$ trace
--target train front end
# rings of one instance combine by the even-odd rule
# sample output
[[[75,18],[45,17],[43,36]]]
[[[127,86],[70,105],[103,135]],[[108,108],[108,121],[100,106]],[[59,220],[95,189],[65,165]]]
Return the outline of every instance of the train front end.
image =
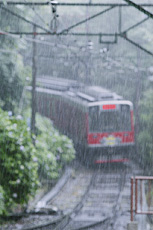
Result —
[[[134,144],[134,133],[133,110],[133,104],[129,101],[104,101],[102,102],[97,102],[90,104],[88,114],[87,140],[89,152],[91,152],[95,160],[95,163],[116,162],[123,162],[128,161],[130,153],[131,155]]]

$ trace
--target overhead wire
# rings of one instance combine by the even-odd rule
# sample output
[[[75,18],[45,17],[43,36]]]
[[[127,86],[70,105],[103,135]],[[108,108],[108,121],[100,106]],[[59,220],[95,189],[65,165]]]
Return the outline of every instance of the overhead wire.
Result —
[[[48,29],[50,29],[49,26],[48,22],[47,24],[46,22],[39,14],[38,12],[37,14],[37,12],[34,7],[34,6],[29,5],[29,7],[33,10],[35,14],[41,21],[44,25],[48,27]],[[23,1],[27,3],[29,2],[26,0]]]
[[[47,22],[39,15],[39,12],[38,14],[35,8],[34,9],[34,4],[33,6],[29,5],[29,7],[33,10],[35,14],[41,21],[45,26],[47,26],[51,33],[52,33],[52,31],[49,25],[49,23],[45,23]],[[28,3],[28,1],[26,0],[23,1],[26,3]],[[50,4],[48,2],[48,6],[49,5],[51,6],[51,2]],[[60,40],[63,44],[63,40],[61,39]],[[52,20],[53,20],[53,19],[52,18]]]
[[[107,12],[108,11],[109,11],[114,8],[114,7],[115,6],[111,7],[99,12],[99,13],[93,15],[89,17],[85,17],[87,18],[83,20],[78,22],[78,23],[75,24],[65,29],[58,33],[59,35],[62,34],[66,33],[70,30],[84,23],[87,23],[88,21],[93,19]]]
[[[1,8],[11,14],[17,17],[22,20],[23,20],[28,23],[41,29],[45,31],[50,34],[51,32],[51,31],[46,29],[46,28],[43,27],[38,24],[34,23],[34,22],[29,20],[22,16],[16,13],[5,7],[1,5]],[[42,43],[42,41],[38,40],[37,39],[37,43],[47,44],[48,44],[48,42],[44,42]],[[32,40],[28,38],[25,40],[29,40],[28,39],[32,41]],[[67,45],[67,49],[68,48],[71,46]],[[62,38],[61,41],[62,42],[63,42]],[[87,20],[89,20],[88,18]],[[10,32],[9,34],[11,34]],[[6,32],[5,33],[6,35]],[[36,39],[35,40],[36,42]],[[56,45],[57,47],[57,44]]]
[[[47,42],[49,41],[44,41],[34,38],[20,37],[17,35],[12,34],[6,31],[4,31],[0,29],[0,33],[1,35],[5,35],[13,38],[14,39],[23,39],[27,41],[34,42],[39,43],[37,44],[47,45],[52,47],[56,47],[55,46],[59,48],[70,49],[72,51],[71,49],[74,48],[80,48],[77,46],[68,45],[62,44],[64,45],[60,44],[60,45],[56,43],[56,46],[55,43]],[[39,25],[33,22],[28,19],[25,18],[20,15],[17,14],[10,10],[5,7],[2,6],[1,8],[9,13],[30,24],[34,26],[34,25],[41,29],[45,30],[46,32],[46,29]],[[47,30],[47,32],[51,32],[49,31]],[[62,39],[61,41],[63,41]]]
[[[46,32],[51,33],[50,30],[48,30],[36,23],[35,23],[32,21],[28,19],[27,19],[24,17],[16,13],[5,7],[1,5],[0,4],[0,8],[1,8],[7,12],[24,21],[27,23],[37,27],[38,28],[39,28],[45,31]]]
[[[49,34],[47,35],[52,34],[52,32],[49,27],[49,29],[47,29],[40,25],[20,15],[1,5],[0,6],[1,8],[11,14],[26,22],[43,30]],[[32,38],[25,38],[23,39],[33,42],[34,40],[37,44],[38,43],[46,45],[55,46],[61,48],[68,48],[66,49],[73,48],[78,48],[80,47],[69,45],[64,45],[66,44],[61,45],[57,45],[57,42],[56,44],[45,41],[41,42],[43,41],[36,39],[33,40]],[[11,33],[5,31],[1,31],[3,34],[4,32],[6,36],[7,35],[11,36]],[[39,18],[41,18],[41,20],[46,27],[46,23],[42,18],[42,17],[39,16]],[[32,8],[37,16],[38,16],[38,13]],[[61,39],[59,40],[63,43],[65,42]],[[25,0],[24,0],[24,2],[28,2]]]
[[[73,2],[59,2],[58,1],[57,6],[86,6],[94,7],[97,6],[119,6],[128,7],[129,5],[125,3],[99,3],[101,2],[93,3],[83,3],[79,2],[81,3]],[[12,1],[7,1],[6,4],[9,5],[27,5],[25,6],[29,5],[42,6],[46,6],[50,4],[50,2],[48,1],[44,2],[46,1],[40,2],[42,1],[30,1],[26,2],[22,1],[14,1],[10,0]],[[143,4],[143,2],[139,4],[139,6],[148,7],[152,7],[153,5],[152,3],[145,3],[145,0]],[[4,1],[0,1],[0,5],[5,5],[5,1],[3,0]],[[128,1],[130,0],[126,0]]]
[[[24,21],[33,25],[35,25],[41,29],[46,31],[46,29],[49,34],[50,32],[50,30],[48,30],[41,26],[23,17],[22,16],[15,13],[5,7],[1,5],[1,8],[12,14],[20,19],[24,20]],[[51,46],[54,47],[55,47],[55,44],[53,43],[51,43],[47,41],[43,41],[35,38],[36,39],[28,38],[27,37],[23,39],[25,39],[25,40],[33,42],[34,40],[37,44],[38,43]],[[73,48],[79,48],[78,46],[66,45],[65,44],[61,45],[56,44],[56,47],[63,48],[68,48],[66,49]],[[1,34],[3,34],[11,36],[15,38],[17,38],[17,36],[15,37],[10,33],[5,31],[1,31]],[[62,39],[59,40],[63,43],[64,43],[64,40]],[[149,52],[149,54],[153,55],[152,54],[152,53]],[[126,39],[128,38],[124,38],[124,36],[123,35],[123,38]],[[27,2],[26,0],[23,1]],[[146,18],[145,20],[147,20]],[[144,51],[146,51],[145,49]]]
[[[33,42],[33,41],[40,44],[48,45],[54,47],[55,47],[55,44],[53,43],[47,42],[49,41],[44,41],[34,38],[35,39],[24,37],[25,38],[20,38],[17,36],[11,34],[7,32],[0,30],[0,33],[3,34],[4,34],[11,37],[15,39],[17,38],[19,39],[23,39],[28,41]],[[69,49],[71,46],[67,45],[63,44],[65,45],[57,45],[56,43],[56,46],[60,48],[64,48]],[[46,22],[44,20],[43,21],[41,17],[39,17],[40,19],[43,23],[44,24],[46,25]],[[38,25],[37,25],[39,28],[44,30],[46,28],[41,27]],[[38,15],[34,8],[32,8],[36,15],[38,16]],[[88,21],[86,21],[86,22],[87,28],[88,26]],[[73,47],[78,48],[80,47],[72,46],[72,47],[75,48]],[[32,22],[28,21],[31,23],[35,24],[36,23]],[[21,17],[23,16],[20,16],[20,19],[22,19]],[[72,28],[68,28],[69,30]],[[73,55],[76,55],[76,53],[74,52],[75,54]],[[23,1],[27,2],[26,0]],[[50,30],[47,31],[51,32]],[[83,62],[82,60],[79,61]],[[79,58],[78,55],[77,58]],[[3,6],[2,8],[4,8]],[[88,28],[87,29],[88,32]]]
[[[34,38],[20,37],[18,35],[14,35],[8,32],[4,31],[0,29],[0,35],[5,35],[11,37],[15,39],[23,39],[27,41],[34,42],[41,44],[50,46],[55,47],[55,44],[47,41],[43,41],[39,39]],[[67,48],[65,49],[72,48],[80,48],[77,46],[71,46],[73,45],[68,46],[63,44],[64,45],[60,44],[56,44],[57,47],[60,48]]]

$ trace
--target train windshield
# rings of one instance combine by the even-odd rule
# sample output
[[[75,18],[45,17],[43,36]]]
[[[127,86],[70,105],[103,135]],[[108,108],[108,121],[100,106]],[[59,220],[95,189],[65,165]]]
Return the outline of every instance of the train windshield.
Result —
[[[131,123],[130,106],[128,105],[120,105],[118,109],[116,110],[107,110],[103,111],[102,109],[101,112],[99,106],[94,106],[89,108],[89,128],[90,132],[116,132],[127,131],[131,131]]]

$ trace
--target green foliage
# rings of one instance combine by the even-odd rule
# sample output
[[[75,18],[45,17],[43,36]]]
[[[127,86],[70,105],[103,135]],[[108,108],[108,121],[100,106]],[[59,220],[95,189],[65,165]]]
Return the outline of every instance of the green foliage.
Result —
[[[61,171],[65,165],[74,159],[75,151],[73,147],[72,141],[65,136],[58,133],[53,127],[49,119],[43,118],[39,115],[37,115],[37,127],[36,148],[33,146],[30,133],[26,123],[20,115],[16,117],[11,115],[11,112],[5,112],[0,109],[0,169],[0,215],[4,213],[6,209],[8,210],[18,204],[22,205],[28,202],[29,198],[35,194],[35,192],[39,185],[38,178],[38,171],[41,178],[46,178],[51,180],[58,178]]]
[[[0,98],[3,102],[3,109],[8,110],[14,111],[16,104],[19,103],[19,99],[20,100],[23,88],[23,81],[19,76],[16,65],[14,62],[17,58],[13,58],[13,55],[9,55],[7,54],[0,56],[0,63],[1,61],[0,70],[0,83],[2,87],[1,88],[0,94]]]
[[[37,170],[37,164],[34,160],[35,156],[35,149],[32,143],[31,137],[25,121],[21,120],[21,116],[16,117],[12,116],[9,116],[7,112],[0,111],[0,169],[1,167],[0,174],[0,182],[5,192],[6,205],[9,206],[16,203],[22,204],[26,203],[31,195],[34,195],[36,189],[38,185]]]
[[[139,151],[141,154],[141,155],[146,162],[146,163],[151,164],[153,163],[153,105],[152,101],[153,95],[153,91],[151,90],[149,90],[145,92],[144,97],[141,101],[140,106],[140,131],[138,137],[138,141]]]
[[[4,197],[4,191],[1,185],[0,188],[0,215],[2,215],[5,210],[5,205],[4,202],[5,204]]]
[[[37,154],[37,158],[39,165],[39,171],[45,178],[52,179],[56,179],[63,168],[65,164],[67,164],[73,160],[75,155],[75,150],[74,150],[72,141],[67,137],[64,135],[60,135],[58,131],[54,129],[52,125],[50,120],[46,118],[42,118],[41,116],[37,114],[36,123],[37,123],[38,135],[36,141]]]
[[[1,35],[0,38],[1,49],[0,62],[1,63],[0,68],[0,83],[1,87],[0,94],[0,103],[1,107],[5,110],[9,110],[15,112],[15,110],[18,106],[20,101],[24,86],[25,82],[25,78],[27,77],[27,67],[23,65],[23,62],[22,57],[18,51],[22,48],[23,50],[23,42],[20,41],[20,39],[15,39],[11,36]],[[21,22],[19,26],[19,20],[15,17],[9,14],[9,13],[2,9],[0,13],[1,26],[1,30],[8,31],[13,30],[11,31],[16,31],[17,26],[19,30],[23,27]],[[20,10],[16,8],[18,7],[10,7],[13,12],[17,12]]]

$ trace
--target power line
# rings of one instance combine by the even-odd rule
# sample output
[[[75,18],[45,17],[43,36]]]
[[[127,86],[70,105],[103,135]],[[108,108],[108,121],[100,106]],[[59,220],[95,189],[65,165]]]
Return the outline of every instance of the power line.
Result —
[[[30,24],[37,27],[38,28],[39,28],[45,31],[46,32],[51,33],[51,31],[41,26],[40,25],[33,22],[18,14],[12,11],[1,5],[0,7],[7,12],[22,20],[28,23],[29,24]]]
[[[134,25],[130,27],[124,31],[122,31],[122,33],[126,33],[130,31],[132,29],[140,25],[149,19],[149,17],[148,17],[144,19]]]
[[[52,32],[49,28],[49,30],[37,24],[32,21],[31,21],[28,19],[27,19],[24,17],[14,12],[9,9],[8,9],[5,7],[0,5],[1,8],[12,15],[13,15],[22,20],[32,25],[32,26],[36,26],[36,27],[41,29],[45,31],[47,33],[43,33],[39,35],[56,35],[56,33]],[[19,33],[17,32],[9,32],[9,34],[14,34],[19,35],[17,34],[22,35],[37,35],[40,33],[35,32],[35,34],[32,32],[28,33],[30,32],[25,33],[27,32],[22,32],[24,33],[20,32]],[[39,42],[40,44],[40,41]]]
[[[125,34],[121,34],[120,37],[124,39],[130,43],[137,47],[141,50],[150,55],[153,56],[153,53],[139,45],[139,44],[126,37]]]
[[[5,35],[13,38],[14,39],[23,39],[27,41],[33,42],[33,40],[36,44],[37,43],[50,46],[53,47],[61,48],[66,49],[64,48],[68,49],[75,48],[75,49],[79,49],[80,47],[76,46],[72,45],[74,46],[71,45],[57,44],[56,45],[53,43],[47,41],[43,41],[38,39],[29,38],[25,37],[24,38],[17,36],[20,35],[21,35],[21,33],[17,34],[13,34],[12,32],[12,34],[8,32],[4,31],[0,29],[0,35]],[[30,33],[30,35],[37,35],[37,33]]]
[[[0,31],[1,36],[2,35],[15,36],[15,34],[18,35],[61,35],[68,35],[66,32],[67,32],[73,28],[86,22],[87,21],[92,19],[114,8],[116,6],[113,6],[103,11],[77,23],[76,24],[69,27],[56,34],[35,23],[12,11],[1,5],[1,1],[0,3],[0,7],[4,10],[24,21],[43,30],[48,33],[40,33],[38,32],[34,34],[33,32],[10,32]],[[149,19],[147,18],[134,25],[125,31],[119,34],[110,34],[92,33],[69,33],[69,36],[70,35],[81,36],[119,36],[125,39],[132,44],[144,51],[148,54],[153,55],[153,53],[144,48],[135,42],[126,37],[126,33],[131,29],[141,24],[145,21]],[[148,15],[148,17],[149,17],[153,18],[153,14],[152,14],[144,9],[139,5],[136,4],[129,0],[124,0],[127,2],[131,5],[138,9],[142,12]],[[49,42],[43,41],[36,39],[35,38],[35,42],[38,43],[46,45],[55,46],[55,44],[53,44]],[[68,48],[68,46],[62,45],[57,45],[60,48]],[[29,38],[24,38],[25,40],[33,42],[33,39]],[[28,2],[23,2],[26,3]],[[13,37],[16,38],[18,37]]]
[[[58,35],[61,34],[65,34],[63,33],[67,32],[72,29],[90,20],[101,15],[114,8],[115,7],[111,7],[98,13],[90,17],[86,18],[86,19],[79,22],[71,26],[66,29],[62,30],[61,32],[57,33]]]
[[[34,12],[36,16],[40,19],[45,26],[47,25],[47,26],[51,32],[52,32],[50,26],[49,28],[49,24],[45,22],[45,21],[39,14],[35,9],[33,5],[32,7],[30,6],[29,6]],[[41,35],[56,35],[55,31],[54,33],[49,34],[51,33],[46,33],[48,34],[45,33]],[[50,7],[53,7],[54,6],[54,4],[50,2]],[[26,0],[23,1],[27,3],[29,2]],[[38,35],[36,31],[35,33],[35,36]],[[60,39],[62,43],[63,43],[63,40]],[[53,12],[53,8],[52,9],[52,14]],[[29,35],[27,32],[26,35]],[[34,35],[32,32],[31,35]]]
[[[72,3],[66,2],[60,3],[60,2],[55,5],[60,6],[88,6],[92,7],[93,6],[112,6],[117,7],[115,6],[129,7],[129,5],[128,4],[120,3]],[[29,5],[34,6],[43,6],[50,5],[51,1],[41,2],[35,1],[37,2],[31,2],[15,1],[8,1],[7,0],[6,5],[20,5],[31,6]],[[153,7],[153,4],[149,3],[140,3],[139,6],[146,7]],[[0,1],[0,5],[4,5],[4,1]]]
[[[111,6],[116,7],[120,6],[125,7],[130,7],[126,4],[118,3],[90,3],[92,4],[88,3],[66,3],[62,2],[64,3],[57,3],[57,7],[58,5],[61,6],[92,6],[90,7],[94,6],[92,7],[97,6],[103,6],[101,7]],[[153,4],[149,3],[151,4],[147,3],[149,4],[145,3],[141,3],[143,4],[139,4],[139,6],[148,7],[153,7]]]
[[[61,35],[66,35],[83,36],[111,36],[109,37],[115,36],[119,36],[121,37],[130,43],[139,48],[143,51],[152,56],[153,56],[153,53],[141,46],[137,43],[133,41],[128,38],[127,39],[126,32],[125,30],[123,33],[110,34],[94,33],[77,33],[63,34]],[[2,35],[6,35],[11,36],[14,38],[18,38],[19,39],[18,35],[22,35],[23,34],[19,32],[13,34],[13,32],[9,33],[5,32],[0,30],[0,34]],[[35,38],[35,42],[41,44],[48,45],[54,47],[55,47],[55,44],[48,42],[43,41],[36,39]],[[58,45],[56,46],[59,48],[80,48],[76,46],[74,46]],[[31,38],[23,38],[28,41],[33,42],[33,39]],[[47,35],[49,34],[43,33],[36,33],[35,35]],[[31,33],[27,32],[29,33],[22,33],[24,34],[29,35],[33,35],[35,34]]]
[[[153,14],[146,10],[140,5],[137,4],[129,0],[123,0],[125,1],[130,5],[135,7],[137,9],[145,14],[151,18],[153,18]]]
[[[34,39],[25,37],[24,38],[17,36],[20,34],[16,34],[18,35],[12,33],[12,34],[9,32],[5,32],[7,31],[0,30],[0,35],[5,35],[11,37],[15,39],[23,39],[31,42],[35,41],[37,43],[47,45],[54,47],[56,45],[54,43],[46,42],[47,41],[42,41],[38,39]],[[31,33],[31,35],[36,35],[33,33]]]
[[[37,14],[37,12],[34,7],[35,6],[31,7],[31,5],[28,6],[33,10],[35,14],[42,22],[46,27],[46,24],[48,28],[49,26],[45,21],[39,14],[38,12]],[[27,0],[24,0],[24,2],[28,3]]]

